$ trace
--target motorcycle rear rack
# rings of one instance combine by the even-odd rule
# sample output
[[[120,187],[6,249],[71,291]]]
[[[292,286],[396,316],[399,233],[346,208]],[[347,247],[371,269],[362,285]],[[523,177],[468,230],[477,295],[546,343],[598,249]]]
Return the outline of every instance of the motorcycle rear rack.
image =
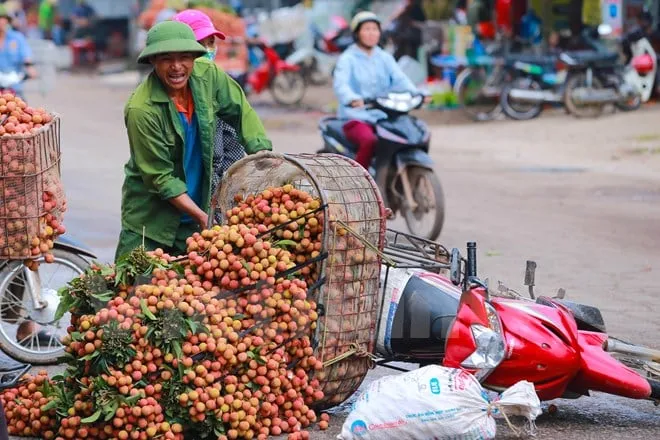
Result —
[[[385,245],[383,252],[394,264],[384,262],[386,265],[398,268],[417,268],[436,273],[450,269],[450,253],[445,247],[438,243],[419,237],[390,229],[387,229]]]

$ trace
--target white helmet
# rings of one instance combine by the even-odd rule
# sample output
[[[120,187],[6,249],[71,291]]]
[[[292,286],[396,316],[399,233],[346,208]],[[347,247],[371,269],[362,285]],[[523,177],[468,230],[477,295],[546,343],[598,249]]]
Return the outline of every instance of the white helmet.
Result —
[[[359,29],[361,25],[367,22],[373,22],[377,23],[380,28],[381,22],[378,16],[372,12],[368,11],[361,11],[356,14],[351,21],[350,26],[352,33],[356,33]]]

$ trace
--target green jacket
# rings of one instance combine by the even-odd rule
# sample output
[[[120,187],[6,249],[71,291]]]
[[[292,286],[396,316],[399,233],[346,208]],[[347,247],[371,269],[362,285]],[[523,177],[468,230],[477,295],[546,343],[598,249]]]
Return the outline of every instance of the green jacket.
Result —
[[[182,214],[167,200],[187,192],[183,162],[184,148],[183,127],[174,104],[153,71],[146,80],[136,88],[125,107],[124,113],[130,148],[130,157],[124,168],[125,174],[122,195],[122,228],[141,234],[145,227],[145,237],[168,246],[173,244]],[[213,151],[217,116],[236,128],[241,143],[249,154],[272,149],[272,144],[267,138],[261,121],[247,100],[240,86],[212,62],[205,59],[197,59],[189,80],[194,102],[205,170],[203,181],[202,210],[209,211]]]

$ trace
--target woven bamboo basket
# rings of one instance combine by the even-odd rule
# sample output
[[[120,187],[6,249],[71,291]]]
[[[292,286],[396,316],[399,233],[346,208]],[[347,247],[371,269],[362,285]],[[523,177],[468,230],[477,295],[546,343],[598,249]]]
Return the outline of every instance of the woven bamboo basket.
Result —
[[[385,207],[376,185],[370,176],[359,164],[343,156],[302,154],[285,155],[267,152],[248,156],[230,167],[221,185],[213,196],[211,205],[216,214],[216,222],[222,218],[218,214],[233,208],[235,194],[255,194],[271,186],[277,187],[289,183],[321,200],[323,211],[322,251],[328,257],[315,267],[317,283],[309,294],[317,302],[320,316],[315,336],[315,356],[324,362],[324,369],[316,373],[326,397],[316,405],[320,408],[328,408],[341,403],[355,392],[374,363],[371,356],[375,347],[377,313],[379,309],[379,283],[381,264],[379,253],[384,245],[386,226]]]

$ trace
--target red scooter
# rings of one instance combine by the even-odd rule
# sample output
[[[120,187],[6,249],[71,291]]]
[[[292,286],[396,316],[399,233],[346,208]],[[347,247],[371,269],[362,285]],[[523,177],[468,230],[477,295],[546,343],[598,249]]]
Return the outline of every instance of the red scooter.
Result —
[[[260,53],[261,63],[244,74],[234,78],[241,86],[247,94],[260,94],[268,88],[274,99],[278,104],[288,106],[299,104],[304,97],[306,89],[306,83],[299,66],[289,63],[282,59],[271,46],[262,41],[248,41],[248,49],[253,50],[257,49]]]
[[[450,254],[440,245],[401,233],[393,232],[384,255],[392,263],[383,270],[384,294],[381,317],[378,324],[377,354],[383,358],[376,363],[391,367],[391,361],[406,361],[423,365],[442,362],[444,366],[464,369],[475,375],[486,388],[499,392],[522,380],[533,382],[540,399],[575,398],[597,391],[635,399],[650,399],[660,404],[660,351],[628,344],[608,337],[600,311],[596,308],[564,300],[562,289],[556,298],[533,296],[535,262],[528,262],[525,284],[529,286],[531,300],[504,287],[493,296],[486,285],[476,277],[476,244],[468,243],[466,260],[456,248]],[[451,270],[449,278],[441,274],[447,269]],[[647,376],[623,363],[645,371]]]

